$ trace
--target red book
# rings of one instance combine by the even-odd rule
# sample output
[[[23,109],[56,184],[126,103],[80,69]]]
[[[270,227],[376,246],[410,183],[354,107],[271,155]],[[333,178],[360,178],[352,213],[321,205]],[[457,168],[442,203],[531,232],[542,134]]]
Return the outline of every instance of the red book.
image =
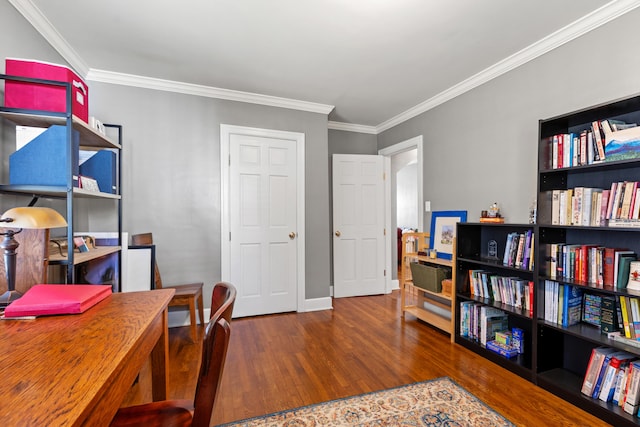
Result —
[[[53,284],[38,284],[29,289],[23,296],[6,307],[4,316],[8,318],[10,317],[31,316],[65,314],[77,314],[82,313],[99,302],[104,299],[112,293],[111,285],[75,285]]]

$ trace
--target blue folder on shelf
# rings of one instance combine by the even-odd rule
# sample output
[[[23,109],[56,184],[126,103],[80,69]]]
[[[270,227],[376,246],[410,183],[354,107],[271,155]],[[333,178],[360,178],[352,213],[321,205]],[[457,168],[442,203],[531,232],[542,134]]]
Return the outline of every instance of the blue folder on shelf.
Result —
[[[66,160],[69,148],[67,138],[67,126],[53,125],[18,150],[9,156],[9,184],[17,185],[67,186],[68,172]],[[78,131],[72,131],[72,162],[73,186],[78,188],[78,173],[79,135]]]
[[[79,171],[80,175],[95,179],[101,192],[115,194],[117,193],[116,170],[116,155],[114,152],[107,150],[102,150],[91,156],[79,166]]]

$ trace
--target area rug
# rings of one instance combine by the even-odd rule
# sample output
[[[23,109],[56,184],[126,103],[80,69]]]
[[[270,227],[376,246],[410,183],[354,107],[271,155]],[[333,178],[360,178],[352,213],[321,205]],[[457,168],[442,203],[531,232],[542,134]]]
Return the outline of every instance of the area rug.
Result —
[[[395,388],[322,403],[280,412],[224,425],[224,427],[310,427],[325,426],[329,427],[344,426],[514,426],[507,420],[449,378],[443,377],[436,379],[412,384]]]

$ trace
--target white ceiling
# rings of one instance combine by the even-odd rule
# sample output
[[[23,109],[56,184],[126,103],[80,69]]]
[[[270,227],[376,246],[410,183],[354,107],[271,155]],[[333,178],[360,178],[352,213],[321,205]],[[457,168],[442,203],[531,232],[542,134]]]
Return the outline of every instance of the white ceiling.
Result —
[[[330,127],[377,133],[470,89],[581,35],[640,5],[637,0],[215,0],[9,0],[47,39],[78,72],[91,80],[137,85],[314,111],[329,112]]]

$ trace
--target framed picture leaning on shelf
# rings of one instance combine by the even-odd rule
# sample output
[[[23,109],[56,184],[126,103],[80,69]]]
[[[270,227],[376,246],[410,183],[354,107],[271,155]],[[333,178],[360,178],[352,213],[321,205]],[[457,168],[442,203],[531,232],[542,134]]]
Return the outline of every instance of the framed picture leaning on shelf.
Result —
[[[453,251],[453,242],[456,232],[456,223],[461,222],[466,222],[467,216],[467,211],[433,211],[431,215],[430,242],[430,248],[436,250],[438,258],[447,259],[451,259]]]

